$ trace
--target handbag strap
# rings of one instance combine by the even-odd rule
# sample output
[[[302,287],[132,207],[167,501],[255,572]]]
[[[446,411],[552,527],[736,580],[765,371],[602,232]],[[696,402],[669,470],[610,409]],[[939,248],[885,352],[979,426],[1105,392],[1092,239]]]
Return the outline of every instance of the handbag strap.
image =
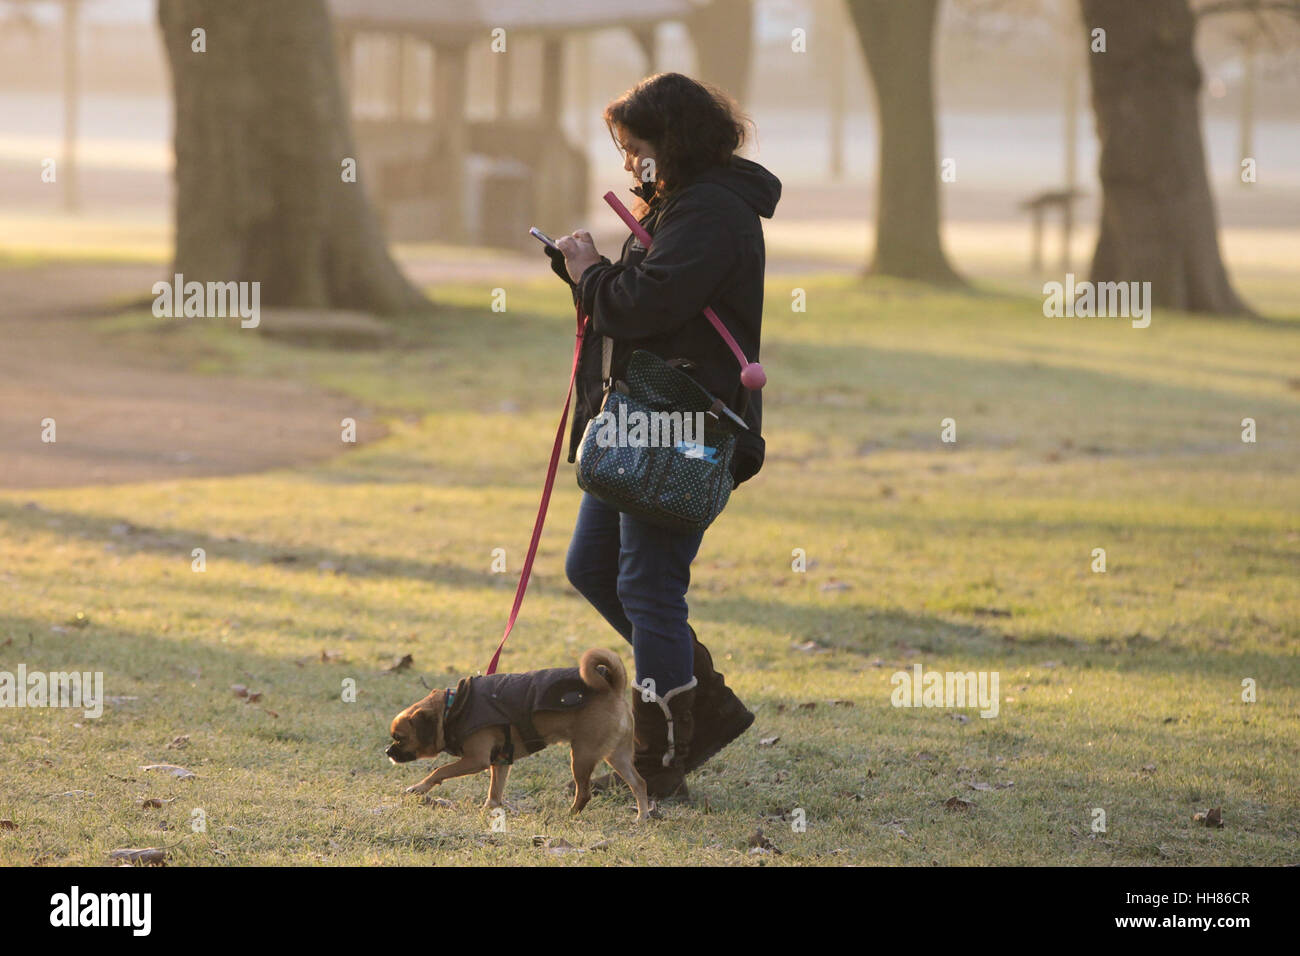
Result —
[[[762,388],[766,381],[766,376],[759,364],[749,362],[738,344],[725,325],[710,306],[705,306],[703,312],[735,357],[741,369],[741,382],[747,390],[757,390]],[[640,243],[649,251],[654,239],[611,190],[602,197],[625,223]]]
[[[577,329],[571,374],[561,419],[557,428],[542,495],[529,546],[521,572],[512,607],[503,635],[484,674],[490,675],[496,672],[502,650],[516,622],[530,578],[556,475],[584,338],[589,319],[583,316],[580,305],[576,311]],[[612,348],[612,341],[606,338],[606,343]]]

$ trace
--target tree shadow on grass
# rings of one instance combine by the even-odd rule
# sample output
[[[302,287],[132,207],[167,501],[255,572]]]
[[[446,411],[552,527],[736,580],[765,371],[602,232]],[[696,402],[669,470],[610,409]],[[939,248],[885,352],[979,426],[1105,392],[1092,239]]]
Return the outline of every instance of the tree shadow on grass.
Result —
[[[1103,658],[1117,668],[1154,668],[1217,673],[1290,672],[1300,665],[1291,658],[1263,653],[1190,650],[1172,641],[1141,634],[1115,634],[1101,640],[1087,640],[1066,634],[1018,632],[1008,641],[1007,629],[989,621],[967,623],[947,618],[845,603],[836,605],[700,594],[688,598],[700,616],[765,631],[788,631],[794,644],[809,641],[856,654],[889,659],[904,650],[943,655],[1015,658],[1049,652],[1065,661]],[[249,567],[272,566],[299,574],[319,575],[321,562],[330,562],[340,576],[363,579],[405,578],[463,590],[494,589],[506,603],[518,576],[471,571],[457,564],[360,555],[319,548],[279,548],[263,542],[231,541],[204,533],[128,525],[120,519],[0,503],[0,521],[15,531],[47,533],[51,517],[67,523],[59,532],[114,543],[118,553],[168,555],[188,565],[192,548],[204,547],[209,560],[232,557]],[[543,574],[530,585],[530,592],[577,598],[562,574]],[[356,614],[357,598],[343,594],[312,598],[318,604],[335,602],[341,620]],[[1063,522],[1046,530],[1056,535],[1072,529],[1096,529],[1096,523]],[[893,521],[911,526],[937,523],[934,519],[895,517]],[[1294,555],[1284,552],[1274,555],[1282,569],[1294,563]],[[249,595],[240,594],[241,584],[227,588],[232,604]],[[1005,535],[1005,524],[988,519],[984,525]],[[1044,533],[1041,523],[1033,524],[1038,534]]]
[[[151,554],[172,557],[188,566],[194,548],[204,548],[206,561],[232,558],[250,567],[273,566],[280,570],[316,575],[325,572],[359,579],[402,578],[458,589],[487,589],[514,590],[518,574],[492,574],[489,570],[475,571],[447,561],[428,561],[360,553],[310,546],[282,546],[244,539],[233,540],[197,530],[153,527],[135,524],[124,518],[24,506],[0,501],[0,522],[17,532],[54,533],[113,544],[117,554]],[[572,591],[560,575],[539,576],[529,589],[554,592]],[[51,519],[62,523],[57,529],[48,527]]]
[[[859,658],[853,667],[905,664],[944,656],[967,662],[984,659],[1020,666],[1042,663],[1048,657],[1064,668],[1108,669],[1117,672],[1147,671],[1231,678],[1263,674],[1290,681],[1300,680],[1300,658],[1279,652],[1190,649],[1174,641],[1138,632],[1104,635],[1094,640],[1052,630],[1010,634],[1004,627],[891,609],[866,608],[859,605],[809,606],[752,597],[692,597],[692,620],[707,645],[710,620],[769,633],[787,631],[790,637],[790,655],[809,654],[813,660],[824,660],[827,667],[843,666],[834,656],[818,652],[823,649]],[[818,646],[805,651],[794,649],[810,640]]]
[[[84,721],[84,730],[69,730],[70,723],[84,720],[84,707],[76,707],[33,728],[32,732],[57,739],[63,759],[75,759],[79,740],[96,749],[94,760],[116,768],[119,780],[134,777],[143,765],[159,762],[180,764],[208,779],[219,779],[230,770],[263,767],[277,779],[286,766],[304,765],[371,774],[391,772],[382,752],[388,741],[388,725],[395,713],[425,695],[430,687],[452,686],[462,675],[412,669],[391,673],[356,659],[301,662],[260,649],[101,626],[92,621],[87,627],[63,634],[53,632],[48,622],[10,614],[0,615],[0,669],[15,674],[21,663],[28,672],[102,672],[103,718]],[[0,710],[6,721],[5,735],[16,733],[11,718],[34,710]],[[181,749],[168,748],[168,742],[181,733],[194,739]],[[419,777],[400,778],[393,774],[394,794]],[[355,699],[347,700],[342,692],[346,680],[355,682]],[[235,684],[261,696],[255,702],[235,692]]]
[[[1189,422],[1199,422],[1198,407],[1225,409],[1247,397],[1253,409],[1271,412],[1293,412],[1297,402],[1282,395],[1260,395],[1255,390],[1167,384],[1126,370],[1102,371],[1087,367],[1052,364],[1044,360],[1061,354],[1057,348],[1039,359],[1029,350],[1021,361],[939,353],[918,349],[800,343],[782,345],[803,369],[845,370],[846,381],[833,383],[842,386],[888,388],[894,382],[897,389],[924,392],[928,401],[952,404],[949,397],[963,399],[963,404],[996,403],[1012,395],[1027,408],[1037,407],[1047,398],[1056,403],[1053,407],[1069,412],[1072,398],[1078,413],[1093,422],[1110,407],[1116,408],[1118,421],[1131,422],[1134,409],[1166,408],[1185,414]],[[888,370],[882,381],[878,375],[864,379],[864,370]],[[822,389],[827,385],[820,375],[805,385]]]

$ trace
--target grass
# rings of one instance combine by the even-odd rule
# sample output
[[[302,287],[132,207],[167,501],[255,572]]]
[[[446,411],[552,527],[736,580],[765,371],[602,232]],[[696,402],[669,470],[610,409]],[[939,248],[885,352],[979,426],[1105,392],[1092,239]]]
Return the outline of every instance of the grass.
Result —
[[[567,753],[556,747],[516,764],[507,793],[517,807],[499,833],[481,808],[487,777],[457,780],[434,792],[451,806],[427,806],[401,792],[428,769],[390,766],[382,757],[389,718],[403,705],[484,666],[503,626],[534,511],[569,360],[573,317],[553,285],[508,285],[509,312],[489,312],[491,284],[438,288],[439,316],[399,322],[392,345],[365,353],[303,348],[211,323],[159,325],[145,313],[104,320],[97,332],[176,367],[304,378],[347,393],[391,419],[390,437],[319,466],[230,478],[0,494],[0,670],[103,670],[110,703],[97,721],[65,709],[17,709],[4,713],[0,800],[0,864],[103,864],[114,847],[168,846],[173,864],[1191,864],[1299,863],[1300,575],[1300,328],[1293,322],[1223,322],[1157,313],[1149,330],[1108,319],[1044,319],[1038,299],[938,294],[901,283],[808,277],[806,313],[789,313],[790,282],[771,282],[765,331],[767,465],[704,538],[690,593],[693,623],[758,719],[753,730],[692,779],[697,800],[638,830],[628,798],[599,798],[577,819],[567,817]],[[579,494],[563,471],[524,612],[503,660],[508,671],[570,663],[589,645],[624,647],[564,581],[561,565]],[[1001,713],[890,706],[891,674],[919,663],[927,670],[999,672]],[[589,849],[559,856],[532,845],[537,834]],[[749,854],[749,837],[760,826],[782,854]],[[141,767],[177,763],[198,775],[182,781]],[[1191,816],[1221,806],[1226,828],[1206,829]],[[509,574],[491,574],[493,548],[505,548]],[[1259,442],[1241,442],[1242,418],[1256,419]],[[942,419],[956,420],[957,443],[939,441]],[[1243,678],[1258,682],[1258,703],[1241,701]],[[237,683],[264,695],[251,705],[231,692]],[[206,550],[206,572],[191,571],[192,549]],[[1106,573],[1091,571],[1094,548],[1106,549]],[[411,670],[386,671],[402,654],[414,655]],[[807,553],[806,573],[792,571],[794,549]],[[340,699],[345,680],[356,681],[356,703]],[[954,795],[975,804],[966,811],[944,809]],[[1092,832],[1095,808],[1105,811],[1106,832]]]

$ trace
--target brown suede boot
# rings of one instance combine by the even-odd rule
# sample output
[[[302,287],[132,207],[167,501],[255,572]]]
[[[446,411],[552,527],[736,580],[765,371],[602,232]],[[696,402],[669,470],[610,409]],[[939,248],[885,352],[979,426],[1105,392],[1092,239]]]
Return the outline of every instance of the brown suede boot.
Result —
[[[673,798],[688,798],[689,794],[684,779],[686,762],[689,756],[694,735],[694,702],[696,694],[696,680],[649,701],[633,685],[636,750],[634,761],[637,770],[646,781],[647,790],[652,800],[665,800]]]
[[[687,773],[692,772],[741,735],[754,721],[754,714],[747,709],[731,689],[726,686],[723,675],[715,671],[711,654],[691,629],[694,641],[694,676],[698,682],[694,707],[694,734],[690,751],[684,768]]]
[[[634,764],[646,783],[651,800],[687,799],[689,795],[684,779],[686,762],[689,758],[694,734],[694,709],[697,681],[693,678],[690,683],[650,700],[633,684],[633,701],[635,748]],[[603,792],[625,784],[621,778],[612,772],[591,780],[592,792]]]

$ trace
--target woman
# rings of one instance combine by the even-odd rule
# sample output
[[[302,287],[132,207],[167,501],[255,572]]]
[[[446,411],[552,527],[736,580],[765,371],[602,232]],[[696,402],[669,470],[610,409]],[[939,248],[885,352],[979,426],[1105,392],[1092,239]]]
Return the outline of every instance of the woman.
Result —
[[[666,359],[689,359],[689,372],[709,392],[743,415],[751,432],[739,435],[731,472],[736,485],[758,472],[763,460],[760,398],[741,387],[738,362],[701,311],[710,304],[752,362],[759,356],[765,253],[760,217],[771,217],[780,195],[780,181],[761,166],[735,155],[745,140],[745,122],[726,95],[675,72],[647,78],[604,109],[605,122],[625,158],[624,168],[638,178],[636,215],[654,239],[650,253],[630,236],[617,263],[599,254],[587,231],[559,238],[552,266],[570,285],[590,324],[579,363],[570,462],[589,420],[601,411],[601,343],[604,336],[613,339],[612,376],[621,378],[633,349],[646,349]],[[633,647],[640,693],[635,696],[636,765],[655,799],[687,795],[683,777],[744,732],[754,718],[715,671],[709,653],[688,623],[685,596],[702,533],[678,533],[645,523],[585,493],[566,561],[567,578]]]

